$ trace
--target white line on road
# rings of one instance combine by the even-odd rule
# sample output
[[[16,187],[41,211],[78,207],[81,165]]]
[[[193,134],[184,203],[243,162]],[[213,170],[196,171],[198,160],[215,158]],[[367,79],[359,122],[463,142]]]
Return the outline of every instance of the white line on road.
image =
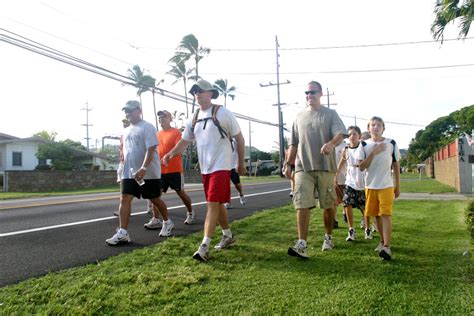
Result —
[[[0,233],[0,237],[4,237],[18,235],[47,230],[49,230],[66,227],[80,225],[97,222],[104,221],[112,219],[117,219],[117,216],[110,216],[94,219],[69,223],[55,225],[35,228],[24,230],[10,232],[4,233]],[[264,192],[244,195],[247,197],[270,194],[289,190],[289,188],[284,188],[286,189],[282,189]],[[147,213],[147,211],[143,211],[141,212],[136,212],[131,214],[131,216],[141,215]],[[168,210],[180,208],[185,205],[178,205],[180,206],[168,207]],[[206,202],[198,202],[196,203],[192,203],[192,205],[200,205],[208,203]],[[236,199],[239,197],[237,196],[231,198]]]

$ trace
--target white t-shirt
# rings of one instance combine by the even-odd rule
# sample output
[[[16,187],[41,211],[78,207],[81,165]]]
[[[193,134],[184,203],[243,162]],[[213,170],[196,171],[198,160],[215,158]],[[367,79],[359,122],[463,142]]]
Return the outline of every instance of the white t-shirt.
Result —
[[[131,167],[135,173],[140,169],[144,161],[146,152],[148,148],[158,145],[158,141],[156,135],[156,128],[150,123],[143,120],[134,125],[133,124],[124,129],[123,140],[123,146],[124,164],[120,179],[132,179],[133,177],[130,171]],[[153,159],[147,169],[144,179],[161,179],[161,169],[158,154],[156,150],[154,151]]]
[[[227,132],[227,137],[222,138],[218,129],[212,120],[212,106],[205,111],[200,110],[198,114],[197,120],[205,118],[210,118],[205,121],[197,121],[193,132],[192,129],[192,117],[187,121],[183,135],[183,139],[190,142],[195,140],[197,148],[199,162],[202,174],[208,174],[222,170],[232,170],[232,150],[229,136],[233,137],[237,135],[241,132],[240,127],[235,117],[230,111],[225,108],[221,107],[217,110],[217,118],[222,128]]]
[[[345,147],[346,147],[346,144],[343,140],[340,144],[335,147],[335,153],[336,161],[336,165],[338,165],[340,161],[342,152]],[[344,164],[344,168],[336,175],[337,184],[339,185],[341,185],[345,184],[346,178],[346,167]]]
[[[372,189],[384,189],[394,186],[392,176],[391,167],[393,162],[400,160],[400,155],[398,147],[395,141],[386,137],[382,142],[376,142],[370,139],[365,141],[361,141],[361,144],[356,152],[356,158],[360,161],[364,160],[373,150],[375,145],[379,143],[385,143],[386,147],[384,151],[374,156],[372,161],[366,171],[365,183],[367,188]]]
[[[359,166],[359,159],[356,158],[356,154],[358,147],[353,148],[347,147],[346,153],[344,158],[346,159],[346,175],[345,186],[349,186],[355,190],[364,190],[365,184],[364,178],[365,176],[365,172],[360,171]],[[361,143],[358,145],[361,146]]]
[[[238,164],[238,159],[237,144],[235,140],[236,139],[232,139],[233,150],[232,153],[232,166],[231,164],[232,169],[236,169]]]

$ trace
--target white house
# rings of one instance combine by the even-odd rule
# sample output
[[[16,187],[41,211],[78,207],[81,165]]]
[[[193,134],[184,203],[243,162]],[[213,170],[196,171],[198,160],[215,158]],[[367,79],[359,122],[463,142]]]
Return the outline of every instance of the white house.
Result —
[[[44,165],[50,163],[45,160],[39,160],[36,156],[39,145],[47,143],[47,141],[38,137],[20,138],[6,134],[0,133],[0,172],[7,170],[15,170],[19,171],[30,170],[34,170],[37,165]],[[98,165],[100,170],[105,170],[116,169],[118,163],[118,159],[111,159],[103,155],[85,151],[79,149],[75,149],[78,154],[89,157],[82,164]]]
[[[40,144],[46,143],[46,141],[38,137],[20,138],[6,134],[0,133],[0,171],[11,170],[33,170],[40,162],[35,155]]]

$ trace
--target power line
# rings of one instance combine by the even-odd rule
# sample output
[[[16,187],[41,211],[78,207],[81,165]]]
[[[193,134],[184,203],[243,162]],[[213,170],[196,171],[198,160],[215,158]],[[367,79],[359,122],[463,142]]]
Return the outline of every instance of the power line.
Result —
[[[382,69],[372,69],[350,70],[341,70],[319,71],[315,71],[293,72],[280,72],[280,74],[293,75],[300,75],[323,74],[329,74],[352,73],[360,73],[383,72],[404,71],[421,70],[440,69],[449,68],[472,67],[474,64],[457,64],[453,65],[443,65],[420,67],[394,68]],[[272,72],[247,72],[245,73],[225,73],[228,75],[276,75]],[[216,73],[202,73],[208,75],[219,75]]]
[[[20,40],[10,36],[0,33],[0,40],[7,43],[32,52],[55,60],[93,73],[120,82],[125,85],[129,85],[136,86],[138,82],[133,79],[83,60],[55,49],[14,33],[0,28],[0,31],[5,31],[26,40]],[[169,98],[185,103],[187,98],[190,101],[188,97],[159,88],[155,87],[142,87],[145,89]],[[237,117],[254,122],[272,126],[279,126],[277,124],[234,113]]]
[[[287,51],[314,50],[342,49],[355,48],[363,48],[376,47],[391,46],[410,45],[419,44],[436,43],[436,40],[425,40],[421,41],[396,42],[388,43],[363,44],[351,45],[329,46],[311,47],[280,48],[280,50]],[[220,48],[212,49],[212,51],[229,52],[227,51],[244,52],[272,51],[275,49],[269,48],[234,48],[230,49]],[[451,38],[443,41],[459,41],[459,38]],[[474,37],[467,37],[462,40],[469,40],[474,39]]]

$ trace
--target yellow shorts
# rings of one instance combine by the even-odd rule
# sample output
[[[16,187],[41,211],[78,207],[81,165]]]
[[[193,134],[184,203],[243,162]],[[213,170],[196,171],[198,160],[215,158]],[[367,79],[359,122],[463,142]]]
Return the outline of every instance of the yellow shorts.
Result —
[[[299,171],[295,173],[295,185],[293,201],[295,209],[313,208],[316,206],[315,199],[319,198],[319,204],[322,209],[327,209],[332,207],[336,198],[334,187],[334,172],[320,171],[311,171],[309,172]]]
[[[391,216],[392,214],[392,210],[395,197],[394,191],[393,187],[382,189],[365,189],[366,201],[364,216],[380,216],[384,215]]]

